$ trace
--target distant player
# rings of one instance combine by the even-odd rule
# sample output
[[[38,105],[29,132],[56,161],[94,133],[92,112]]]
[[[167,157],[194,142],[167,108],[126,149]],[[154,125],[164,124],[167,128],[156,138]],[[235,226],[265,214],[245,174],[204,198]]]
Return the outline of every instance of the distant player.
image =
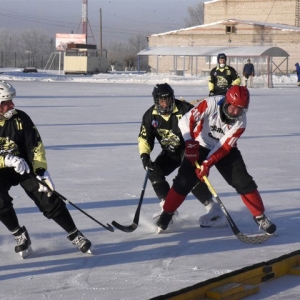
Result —
[[[211,70],[208,84],[209,92],[209,96],[218,95],[225,95],[228,89],[232,86],[241,84],[241,79],[238,74],[236,70],[232,67],[227,65],[227,57],[224,53],[220,53],[217,57],[217,61],[218,65]]]

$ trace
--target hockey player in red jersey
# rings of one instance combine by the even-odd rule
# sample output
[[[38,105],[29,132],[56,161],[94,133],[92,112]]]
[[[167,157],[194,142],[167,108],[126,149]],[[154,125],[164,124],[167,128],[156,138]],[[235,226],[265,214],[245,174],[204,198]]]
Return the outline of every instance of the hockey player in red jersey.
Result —
[[[273,234],[276,230],[276,226],[264,214],[265,208],[256,184],[252,177],[248,173],[243,159],[241,153],[237,147],[237,142],[246,128],[246,113],[249,107],[250,97],[248,89],[242,86],[233,86],[227,91],[226,96],[215,96],[204,99],[194,108],[182,117],[178,124],[184,139],[186,147],[185,156],[174,180],[174,182],[165,200],[162,213],[156,224],[162,230],[166,230],[173,214],[182,203],[191,189],[192,189],[197,179],[203,180],[202,176],[208,176],[211,167],[215,166],[227,183],[236,189],[242,200],[253,216],[256,223],[265,231],[269,234]],[[195,167],[196,160],[201,166],[201,170]]]
[[[150,168],[149,179],[157,196],[160,201],[160,205],[162,206],[170,188],[165,176],[169,175],[180,166],[185,148],[185,143],[179,128],[178,123],[182,116],[194,107],[188,102],[182,101],[175,99],[174,91],[169,84],[165,83],[155,85],[152,93],[154,104],[147,110],[143,116],[142,122],[138,139],[138,144],[140,156],[145,169]],[[212,200],[212,196],[206,185],[199,180],[196,180],[194,185],[191,189],[192,194],[206,207],[207,213],[199,218],[199,223],[201,227],[223,227],[227,226],[227,221],[223,213],[220,208],[220,205]],[[157,140],[162,150],[156,158],[152,162],[150,156],[155,144],[155,140]],[[154,218],[160,217],[161,211],[152,217]]]
[[[13,199],[8,192],[12,186],[20,185],[26,193],[33,201],[46,218],[53,220],[68,233],[68,239],[83,252],[90,252],[91,243],[76,227],[64,201],[51,192],[55,189],[54,184],[48,171],[44,147],[40,136],[36,127],[28,115],[24,112],[14,108],[13,98],[16,96],[16,91],[12,85],[4,81],[0,81],[0,188],[0,220],[7,229],[11,232],[17,243],[15,248],[15,252],[20,254],[23,258],[27,256],[31,253],[31,240],[25,226],[20,226],[15,210],[12,203]],[[43,181],[48,185],[49,189],[43,185],[39,184],[39,181]]]

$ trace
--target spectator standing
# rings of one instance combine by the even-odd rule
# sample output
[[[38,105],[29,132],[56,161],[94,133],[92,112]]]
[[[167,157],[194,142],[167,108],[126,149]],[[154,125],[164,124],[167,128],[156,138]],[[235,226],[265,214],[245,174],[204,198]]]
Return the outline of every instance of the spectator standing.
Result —
[[[300,68],[299,63],[296,63],[295,65],[296,69],[297,77],[298,86],[300,86]]]
[[[243,70],[243,74],[245,78],[245,86],[248,87],[252,88],[253,86],[253,77],[255,76],[255,72],[254,65],[252,64],[250,59],[248,59],[246,64],[244,66]],[[249,80],[249,87],[248,85],[248,79]]]

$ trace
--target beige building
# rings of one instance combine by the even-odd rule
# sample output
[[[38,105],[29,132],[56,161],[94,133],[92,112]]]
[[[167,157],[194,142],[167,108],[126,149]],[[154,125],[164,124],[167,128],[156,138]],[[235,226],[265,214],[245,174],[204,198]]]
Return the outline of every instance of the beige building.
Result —
[[[247,52],[242,51],[244,46],[255,48],[256,46],[275,47],[283,50],[290,56],[286,57],[271,57],[272,63],[272,71],[277,74],[284,74],[294,71],[296,62],[300,62],[300,26],[299,22],[300,14],[300,0],[226,0],[217,0],[204,3],[204,24],[199,26],[191,27],[163,33],[155,34],[149,36],[149,49],[162,49],[167,47],[171,49],[186,47],[186,52],[182,55],[177,56],[160,54],[149,54],[149,65],[154,72],[165,73],[172,72],[174,69],[185,74],[193,74],[205,73],[216,64],[216,57],[208,54],[206,55],[189,54],[189,50],[193,47],[198,48],[204,48],[213,46],[223,48],[226,54],[226,48],[235,48],[240,47],[240,52],[229,58],[229,64],[236,68],[241,74],[242,68],[247,59],[250,58],[255,65],[258,73],[266,73],[268,68],[268,58],[265,56],[256,55],[249,57],[255,51]]]

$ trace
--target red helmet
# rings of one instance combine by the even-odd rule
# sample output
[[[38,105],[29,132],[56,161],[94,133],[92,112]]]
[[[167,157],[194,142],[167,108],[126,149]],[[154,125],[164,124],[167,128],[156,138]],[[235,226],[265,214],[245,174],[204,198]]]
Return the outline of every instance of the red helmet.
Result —
[[[225,97],[225,102],[223,106],[223,111],[227,118],[231,119],[232,120],[237,120],[247,112],[250,101],[250,96],[249,92],[247,88],[243,86],[237,86],[235,85],[228,89],[228,90]],[[227,110],[230,106],[234,106],[235,111],[233,114],[232,109]]]

